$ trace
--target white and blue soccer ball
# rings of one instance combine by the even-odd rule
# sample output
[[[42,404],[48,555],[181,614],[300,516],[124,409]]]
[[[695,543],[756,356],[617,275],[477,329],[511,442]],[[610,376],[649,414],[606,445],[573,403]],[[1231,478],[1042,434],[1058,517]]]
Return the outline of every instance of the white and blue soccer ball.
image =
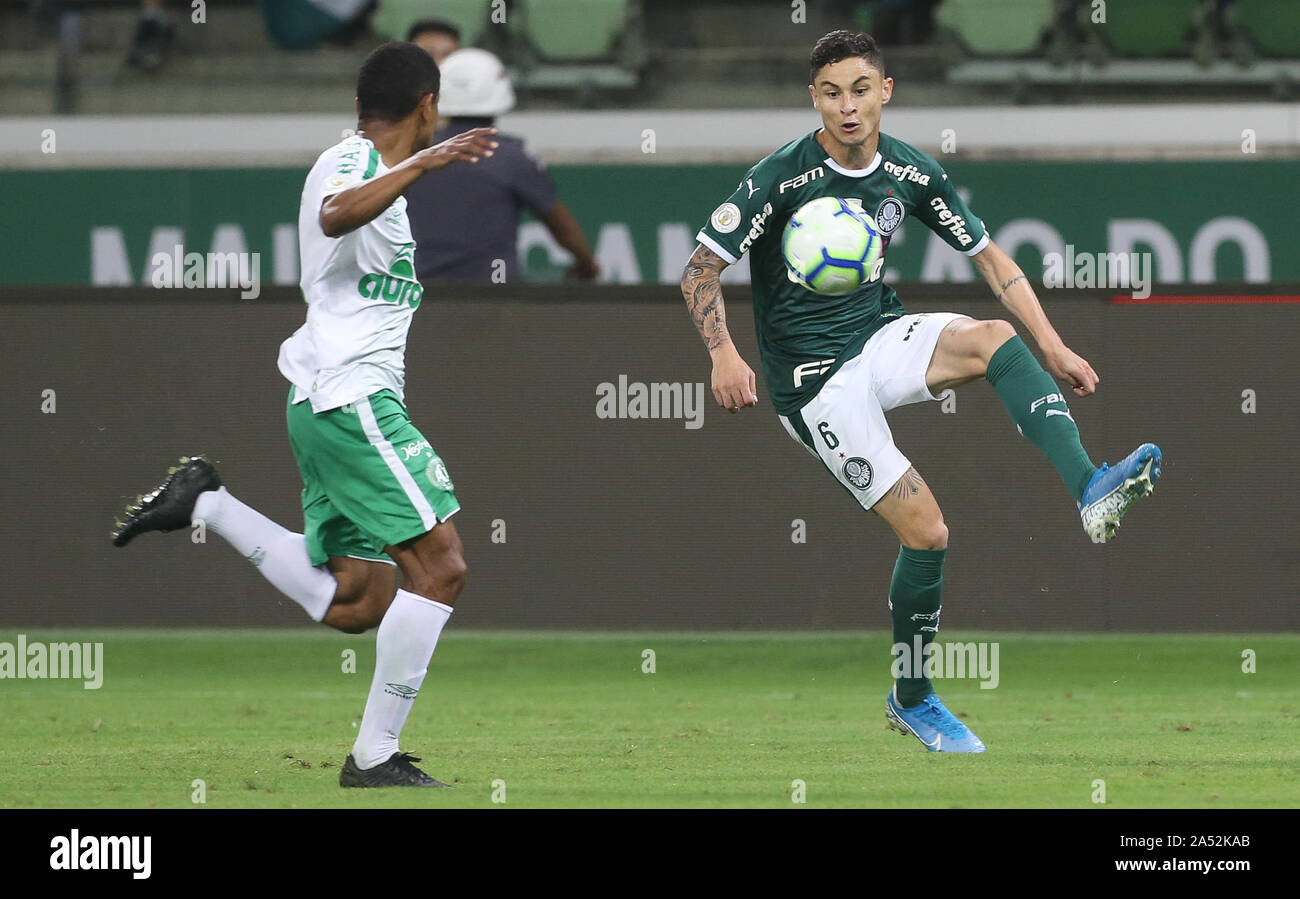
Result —
[[[863,209],[859,201],[833,197],[819,197],[802,206],[789,220],[782,235],[782,250],[789,279],[819,294],[837,296],[850,293],[870,280],[883,248],[882,236],[874,220]]]

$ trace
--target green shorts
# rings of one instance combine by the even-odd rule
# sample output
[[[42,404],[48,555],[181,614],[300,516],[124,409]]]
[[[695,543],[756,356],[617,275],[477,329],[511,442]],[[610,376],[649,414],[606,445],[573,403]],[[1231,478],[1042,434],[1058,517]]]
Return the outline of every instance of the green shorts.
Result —
[[[294,388],[290,388],[286,413],[290,441],[304,484],[302,495],[306,543],[313,565],[321,565],[332,555],[391,561],[382,549],[426,533],[459,510],[453,484],[441,459],[411,422],[403,404],[391,390],[382,390],[350,405],[314,414],[309,400],[293,404]]]

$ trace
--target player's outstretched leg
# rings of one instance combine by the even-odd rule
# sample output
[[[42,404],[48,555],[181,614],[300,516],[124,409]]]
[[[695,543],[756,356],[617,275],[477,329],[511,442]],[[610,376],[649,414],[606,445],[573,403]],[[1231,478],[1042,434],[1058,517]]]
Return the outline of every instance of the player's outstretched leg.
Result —
[[[215,469],[207,459],[200,455],[181,457],[177,466],[169,467],[166,479],[149,493],[137,497],[136,501],[124,510],[123,519],[116,522],[112,537],[114,546],[123,547],[140,534],[151,531],[170,532],[190,525],[195,504],[201,493],[221,488],[221,481]]]
[[[124,520],[118,522],[113,534],[113,545],[124,546],[140,534],[151,531],[168,532],[188,527],[198,521],[224,538],[268,580],[283,593],[303,607],[315,621],[322,621],[336,596],[337,580],[326,566],[312,566],[303,535],[289,531],[237,499],[225,488],[211,463],[203,456],[181,457],[179,465],[169,469],[167,478],[162,484],[127,508]]]
[[[374,787],[395,786],[442,787],[449,786],[430,777],[412,763],[420,759],[400,751],[399,738],[414,701],[419,694],[440,635],[463,586],[467,571],[458,534],[451,521],[444,521],[422,536],[385,549],[404,574],[404,588],[398,590],[377,631],[375,672],[356,742],[340,774],[341,787]]]
[[[1096,468],[1082,445],[1078,428],[1071,415],[1061,386],[1042,367],[1008,322],[981,322],[977,325],[998,325],[989,329],[996,348],[987,357],[985,376],[995,389],[1020,433],[1040,449],[1057,470],[1076,502]]]
[[[927,374],[927,385],[935,392],[985,376],[994,387],[1020,433],[1037,446],[1054,466],[1081,510],[1090,509],[1083,519],[1086,532],[1097,542],[1113,535],[1121,519],[1135,499],[1149,494],[1160,472],[1160,453],[1153,444],[1145,444],[1112,470],[1108,465],[1098,470],[1085,451],[1062,389],[1051,375],[1044,370],[1008,321],[962,318],[946,327],[938,340]],[[1142,472],[1154,452],[1154,465]]]
[[[890,584],[889,605],[892,614],[896,680],[885,705],[888,726],[917,738],[930,752],[985,752],[984,743],[941,703],[929,678],[917,675],[910,664],[897,664],[898,659],[924,658],[924,647],[933,642],[938,632],[941,609],[941,592],[948,531],[932,492],[913,467],[872,508],[892,526],[902,543]]]
[[[1102,542],[1115,535],[1121,520],[1135,500],[1151,493],[1160,475],[1161,450],[1153,444],[1146,442],[1113,469],[1106,465],[1096,469],[1081,445],[1078,429],[1069,412],[1062,390],[1031,354],[1020,337],[1014,336],[1002,343],[988,360],[986,376],[993,385],[1024,436],[1040,447],[1057,469],[1074,496],[1086,533],[1096,542]]]

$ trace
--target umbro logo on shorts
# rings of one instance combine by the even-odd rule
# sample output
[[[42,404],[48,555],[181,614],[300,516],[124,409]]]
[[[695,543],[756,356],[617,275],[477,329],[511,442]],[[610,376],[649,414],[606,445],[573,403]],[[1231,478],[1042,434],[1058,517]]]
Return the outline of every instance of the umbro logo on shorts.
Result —
[[[857,489],[864,490],[868,488],[872,482],[873,476],[873,470],[868,461],[860,457],[853,457],[845,461],[843,468],[843,476],[848,483]]]

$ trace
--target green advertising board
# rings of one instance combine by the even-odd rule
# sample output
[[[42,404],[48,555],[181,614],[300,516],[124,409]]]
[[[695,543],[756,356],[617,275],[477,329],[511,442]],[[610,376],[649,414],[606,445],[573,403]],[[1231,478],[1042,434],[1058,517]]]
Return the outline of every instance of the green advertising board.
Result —
[[[1156,282],[1300,281],[1300,257],[1286,250],[1300,235],[1285,186],[1295,177],[1294,162],[1250,159],[1237,162],[948,162],[948,171],[997,242],[1030,274],[1042,275],[1045,254],[1060,253],[1072,274],[1071,255],[1146,253]],[[182,244],[186,253],[258,253],[261,283],[297,283],[296,221],[304,168],[0,171],[0,192],[7,204],[0,226],[0,285],[149,283],[153,256]],[[606,280],[618,283],[676,282],[701,224],[738,183],[747,167],[734,165],[552,166],[560,195],[575,214],[595,248]],[[978,278],[971,264],[916,224],[904,224],[889,246],[885,278],[903,281],[964,281]],[[564,256],[537,221],[521,223],[520,248],[527,280],[559,280],[565,268]]]

